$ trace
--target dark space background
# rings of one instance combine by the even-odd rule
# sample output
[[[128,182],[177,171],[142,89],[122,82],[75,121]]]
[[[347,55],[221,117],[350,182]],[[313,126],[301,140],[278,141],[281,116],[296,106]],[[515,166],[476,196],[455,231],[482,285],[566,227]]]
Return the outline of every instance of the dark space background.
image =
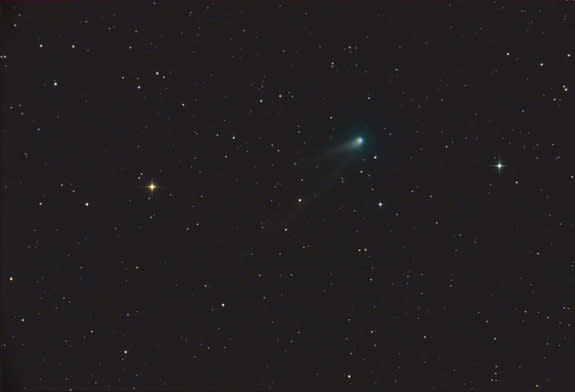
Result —
[[[120,2],[3,2],[0,58],[2,105],[2,369],[6,390],[370,391],[575,391],[575,186],[574,137],[575,3],[561,2]]]

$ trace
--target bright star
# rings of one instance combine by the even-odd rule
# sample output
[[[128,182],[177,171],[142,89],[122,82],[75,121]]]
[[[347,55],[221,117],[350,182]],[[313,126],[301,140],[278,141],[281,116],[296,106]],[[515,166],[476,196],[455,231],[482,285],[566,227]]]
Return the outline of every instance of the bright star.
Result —
[[[495,167],[498,171],[498,173],[501,173],[502,169],[506,167],[506,165],[505,165],[500,161],[498,161],[497,164],[493,165],[493,167]]]
[[[364,141],[362,137],[358,137],[356,140],[356,144],[358,145],[362,145]]]
[[[147,187],[152,194],[153,194],[153,193],[158,187],[154,184],[153,179]]]

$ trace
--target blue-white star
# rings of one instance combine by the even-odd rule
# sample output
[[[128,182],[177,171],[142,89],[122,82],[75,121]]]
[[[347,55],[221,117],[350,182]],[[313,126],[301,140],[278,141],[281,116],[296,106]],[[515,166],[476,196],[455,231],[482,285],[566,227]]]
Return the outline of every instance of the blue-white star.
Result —
[[[505,165],[500,161],[498,161],[497,164],[493,165],[493,167],[495,167],[498,171],[499,175],[501,173],[502,169],[506,167],[506,165]]]

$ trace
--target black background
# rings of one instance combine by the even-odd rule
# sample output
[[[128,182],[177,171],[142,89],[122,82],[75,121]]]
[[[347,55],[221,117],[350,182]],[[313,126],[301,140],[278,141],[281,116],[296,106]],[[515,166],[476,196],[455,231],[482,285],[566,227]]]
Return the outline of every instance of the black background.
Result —
[[[575,54],[572,2],[253,2],[13,2],[2,9],[2,260],[4,373],[22,389],[124,390],[171,389],[232,391],[273,390],[493,391],[497,390],[552,391],[573,389],[575,308],[573,105]],[[361,147],[341,149],[359,136],[365,140]],[[158,187],[153,193],[146,187],[153,181]]]

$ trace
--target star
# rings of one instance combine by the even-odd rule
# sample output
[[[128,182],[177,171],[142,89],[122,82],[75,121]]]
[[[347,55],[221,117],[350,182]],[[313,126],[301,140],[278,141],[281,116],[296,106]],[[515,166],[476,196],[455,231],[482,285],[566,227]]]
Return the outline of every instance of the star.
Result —
[[[505,165],[500,161],[498,161],[497,164],[493,165],[496,169],[497,168],[499,174],[500,174],[503,168],[507,166]]]
[[[158,188],[156,184],[154,184],[153,179],[147,187],[149,191],[150,191],[152,195],[154,191]]]

